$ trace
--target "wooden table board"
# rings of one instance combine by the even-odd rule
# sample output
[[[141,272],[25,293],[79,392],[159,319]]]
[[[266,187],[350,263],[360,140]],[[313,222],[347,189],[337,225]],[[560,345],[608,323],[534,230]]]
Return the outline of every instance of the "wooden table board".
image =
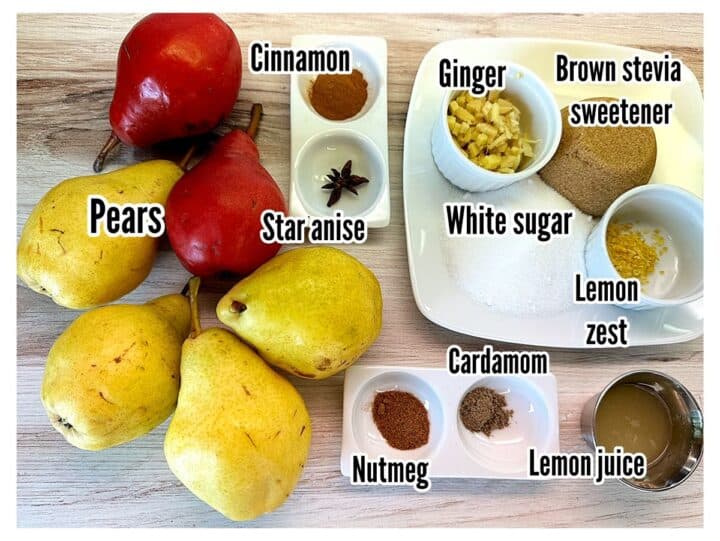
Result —
[[[424,54],[437,42],[458,37],[519,37],[582,38],[672,53],[688,65],[703,84],[703,23],[701,15],[654,14],[534,15],[224,15],[245,48],[255,38],[286,45],[295,33],[375,33],[389,40],[389,137],[392,221],[388,229],[372,230],[368,244],[347,249],[374,270],[382,285],[385,300],[383,333],[361,362],[443,367],[445,348],[452,343],[479,350],[485,342],[445,330],[424,319],[414,304],[407,266],[402,197],[402,148],[404,121],[415,73]],[[640,493],[612,481],[598,488],[586,481],[525,482],[435,479],[431,493],[419,494],[408,488],[353,487],[339,472],[343,376],[338,375],[322,382],[294,381],[307,402],[314,426],[311,452],[303,478],[282,508],[248,525],[261,526],[413,526],[701,526],[703,519],[703,465],[683,486],[661,494]],[[233,525],[187,491],[169,471],[161,451],[166,424],[135,442],[99,453],[83,452],[69,445],[49,426],[38,395],[46,355],[56,337],[77,315],[18,284],[17,521],[22,526],[224,526]],[[18,162],[17,166],[18,234],[33,206],[47,190],[64,178],[90,173],[92,160],[108,134],[107,109],[112,96],[116,49],[139,15],[75,15],[19,15],[18,20]],[[617,374],[640,367],[665,371],[679,379],[703,401],[703,338],[683,344],[622,350],[552,350],[551,358],[559,389],[561,447],[565,452],[586,450],[578,429],[581,405]],[[288,194],[289,162],[289,77],[252,75],[245,69],[241,94],[230,123],[245,125],[251,102],[261,101],[266,109],[258,140],[263,163]],[[189,276],[166,247],[146,282],[123,301],[143,302],[154,296],[179,290]],[[229,283],[214,282],[202,297],[204,326],[215,325],[214,305]],[[146,158],[148,153],[125,149],[111,160],[111,167]]]

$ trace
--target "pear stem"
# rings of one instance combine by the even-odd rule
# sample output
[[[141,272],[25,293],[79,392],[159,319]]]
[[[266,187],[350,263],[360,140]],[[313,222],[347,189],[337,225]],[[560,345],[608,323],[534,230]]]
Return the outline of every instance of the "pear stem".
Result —
[[[263,112],[263,108],[261,104],[257,103],[252,105],[250,115],[251,113],[251,119],[249,124],[246,130],[247,135],[254,140],[256,136],[258,130],[261,117]]]
[[[93,164],[93,169],[96,173],[100,173],[103,169],[105,160],[107,156],[120,142],[119,138],[113,131],[98,154]]]
[[[198,295],[201,283],[201,279],[194,275],[189,281],[186,287],[187,287],[189,295],[191,314],[191,327],[190,338],[195,338],[202,332],[199,313]]]
[[[178,164],[179,167],[185,172],[187,172],[189,163],[197,149],[197,144],[193,143]]]

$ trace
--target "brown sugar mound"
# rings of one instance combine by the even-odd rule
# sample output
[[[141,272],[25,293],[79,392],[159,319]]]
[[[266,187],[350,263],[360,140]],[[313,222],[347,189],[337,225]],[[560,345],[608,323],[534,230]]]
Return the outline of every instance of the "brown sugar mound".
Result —
[[[655,167],[657,149],[654,131],[651,127],[572,127],[568,121],[568,107],[561,110],[562,122],[562,135],[557,151],[551,160],[539,173],[543,180],[582,211],[593,216],[601,216],[618,196],[634,187],[647,184]],[[587,101],[617,101],[612,98],[595,98]]]

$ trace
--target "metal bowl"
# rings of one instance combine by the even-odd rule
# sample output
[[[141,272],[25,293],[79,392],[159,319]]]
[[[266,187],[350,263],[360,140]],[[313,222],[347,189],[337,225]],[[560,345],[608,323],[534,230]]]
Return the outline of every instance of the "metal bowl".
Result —
[[[671,442],[668,448],[659,459],[648,465],[647,475],[641,479],[620,479],[625,485],[641,490],[654,492],[668,490],[683,483],[696,469],[702,457],[703,447],[703,415],[699,405],[690,392],[679,382],[666,374],[649,370],[630,371],[620,376],[608,384],[605,388],[586,403],[581,416],[581,426],[583,437],[593,451],[597,446],[595,435],[595,426],[598,407],[606,393],[617,385],[630,384],[641,386],[653,392],[664,401],[670,412],[672,428]]]

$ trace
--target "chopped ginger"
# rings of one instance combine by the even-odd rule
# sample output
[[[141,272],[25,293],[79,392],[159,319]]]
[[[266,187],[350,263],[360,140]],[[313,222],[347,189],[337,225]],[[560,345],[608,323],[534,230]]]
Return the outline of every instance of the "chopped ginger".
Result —
[[[509,174],[517,171],[524,157],[534,158],[533,144],[537,142],[529,139],[520,130],[520,110],[509,100],[501,97],[500,91],[491,91],[485,96],[473,96],[467,91],[463,91],[450,102],[448,109],[447,124],[454,141],[464,155],[477,165],[489,170]]]

